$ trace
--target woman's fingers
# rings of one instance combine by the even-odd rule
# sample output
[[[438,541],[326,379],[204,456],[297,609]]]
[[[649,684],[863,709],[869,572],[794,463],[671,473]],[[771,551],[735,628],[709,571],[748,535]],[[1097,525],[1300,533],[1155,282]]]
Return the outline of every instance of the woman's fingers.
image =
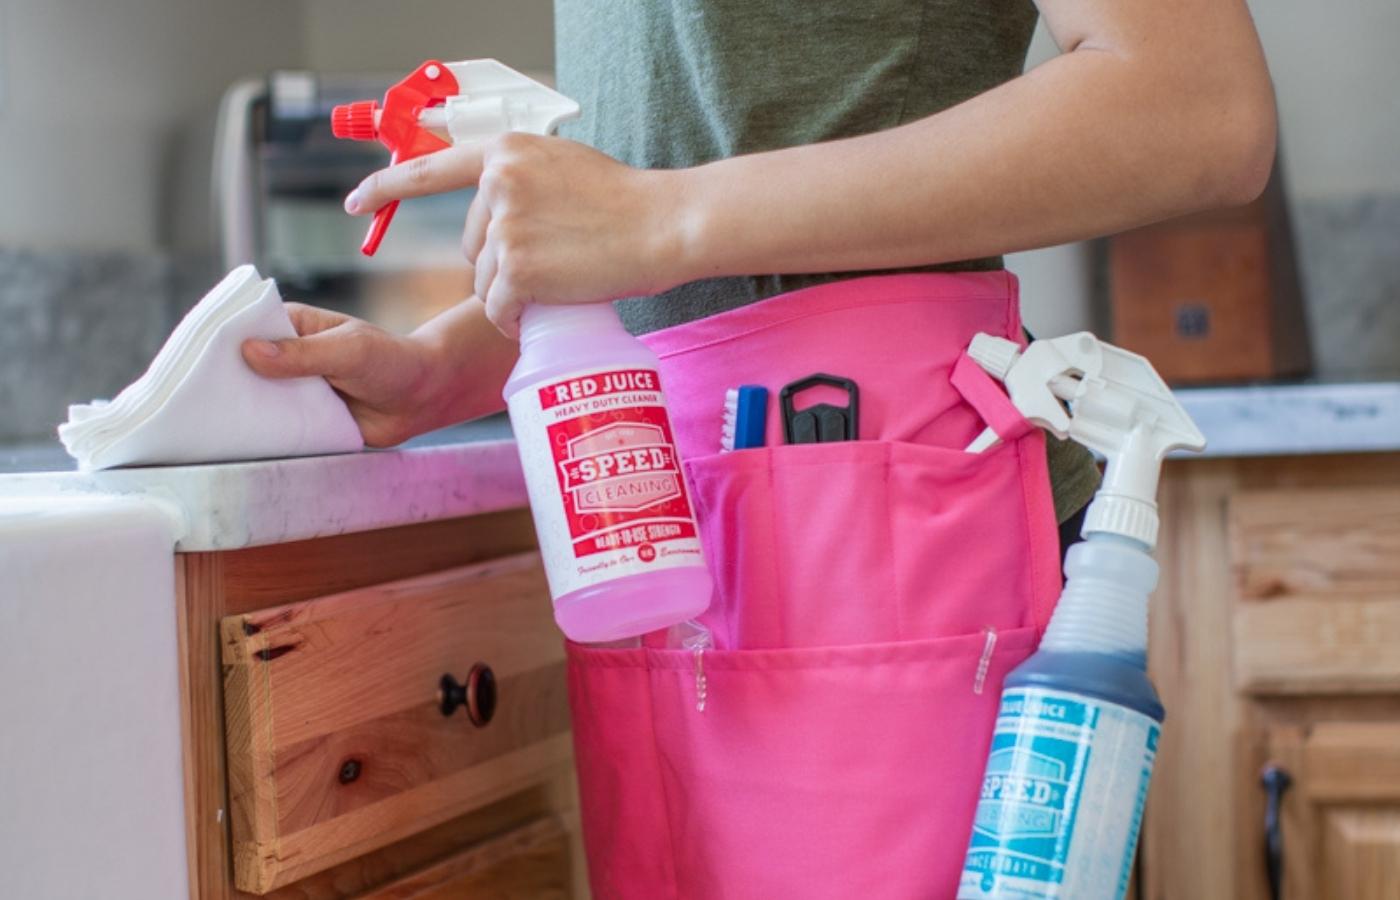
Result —
[[[284,306],[298,335],[304,336],[328,330],[338,326],[349,320],[348,315],[295,302],[285,302]]]
[[[486,240],[486,232],[491,220],[491,213],[488,200],[478,193],[469,206],[464,227],[462,241],[462,252],[469,263],[475,266]]]
[[[524,298],[511,282],[510,278],[498,273],[492,282],[488,295],[477,294],[484,300],[486,316],[505,336],[518,340],[520,331],[520,320],[527,298]]]
[[[343,367],[348,340],[347,335],[354,330],[354,319],[344,314],[294,302],[283,304],[299,337],[280,340],[251,339],[244,342],[241,349],[245,362],[256,372],[267,377],[282,378],[332,374]]]
[[[474,291],[477,297],[485,301],[489,293],[497,272],[497,245],[493,242],[487,242],[480,251],[475,262],[474,283]]]
[[[364,180],[346,199],[345,208],[348,213],[360,215],[373,213],[392,201],[452,191],[476,185],[481,175],[486,144],[476,143],[450,147],[377,171]]]
[[[362,364],[367,336],[357,322],[346,322],[339,326],[305,336],[272,341],[268,340],[247,340],[241,347],[244,360],[258,374],[272,378],[323,376],[331,378],[354,371]]]

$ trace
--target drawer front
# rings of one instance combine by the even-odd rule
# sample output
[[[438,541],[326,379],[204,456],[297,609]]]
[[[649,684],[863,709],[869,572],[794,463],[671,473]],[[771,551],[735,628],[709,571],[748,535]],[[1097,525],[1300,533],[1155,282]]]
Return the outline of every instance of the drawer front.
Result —
[[[1231,543],[1238,594],[1233,619],[1235,681],[1240,688],[1255,694],[1375,693],[1400,691],[1400,488],[1244,490],[1230,500]]]
[[[225,618],[221,628],[230,807],[236,883],[240,889],[260,894],[455,817],[552,775],[571,758],[562,640],[553,622],[545,579],[537,554],[531,553]],[[438,691],[444,674],[463,682],[477,663],[491,667],[498,701],[490,721],[476,726],[464,709],[444,716]]]

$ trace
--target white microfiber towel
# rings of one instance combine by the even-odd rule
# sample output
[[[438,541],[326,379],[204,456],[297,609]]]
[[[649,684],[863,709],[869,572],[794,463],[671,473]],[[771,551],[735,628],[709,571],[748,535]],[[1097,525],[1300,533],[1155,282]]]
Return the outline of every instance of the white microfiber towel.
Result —
[[[278,339],[296,336],[273,280],[261,278],[251,265],[235,268],[201,300],[178,325],[145,373],[109,402],[100,400],[69,407],[69,421],[59,427],[59,438],[84,471],[139,464],[181,464],[255,459],[357,451],[363,447],[361,433],[344,403],[322,377],[271,380],[255,374],[242,359],[239,345],[248,338]]]

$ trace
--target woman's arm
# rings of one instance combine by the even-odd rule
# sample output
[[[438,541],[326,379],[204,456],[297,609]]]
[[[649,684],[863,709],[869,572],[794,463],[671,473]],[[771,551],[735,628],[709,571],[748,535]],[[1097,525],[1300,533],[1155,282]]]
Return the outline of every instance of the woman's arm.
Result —
[[[1113,232],[1203,208],[1248,202],[1262,192],[1275,152],[1274,96],[1260,46],[1244,0],[1037,0],[1062,54],[1020,77],[940,114],[876,135],[717,162],[685,173],[688,217],[684,279],[715,275],[883,268],[972,258],[1051,245]]]
[[[392,200],[478,185],[463,236],[463,252],[474,267],[477,296],[402,339],[357,321],[310,311],[294,313],[300,339],[245,345],[244,356],[254,369],[269,376],[324,375],[346,397],[370,444],[381,445],[500,408],[499,393],[516,351],[491,325],[512,334],[524,302],[587,302],[654,293],[696,278],[737,274],[875,269],[948,261],[1044,246],[1112,232],[1205,207],[1247,202],[1261,191],[1272,163],[1275,135],[1273,93],[1245,0],[1037,0],[1062,54],[1032,71],[961,105],[900,128],[851,139],[730,159],[679,172],[637,170],[573,141],[513,134],[483,145],[449,149],[374,173],[346,200],[347,211],[365,215]]]
[[[859,270],[933,263],[1034,248],[1113,232],[1201,208],[1247,202],[1261,191],[1271,166],[1275,139],[1274,94],[1245,0],[1038,0],[1046,21],[1064,53],[1017,79],[943,112],[901,127],[855,138],[740,157],[681,171],[637,171],[574,142],[514,134],[482,146],[453,148],[375,173],[347,199],[347,210],[366,215],[389,201],[479,184],[462,243],[476,268],[476,288],[492,321],[510,333],[524,302],[585,302],[652,293],[696,278],[754,273]]]

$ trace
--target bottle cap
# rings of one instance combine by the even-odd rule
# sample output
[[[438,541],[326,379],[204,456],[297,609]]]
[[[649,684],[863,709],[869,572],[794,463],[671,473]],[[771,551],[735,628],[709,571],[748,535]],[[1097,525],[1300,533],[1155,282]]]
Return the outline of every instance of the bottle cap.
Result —
[[[1136,498],[1120,495],[1106,495],[1101,493],[1090,503],[1081,532],[1086,536],[1092,533],[1111,533],[1138,541],[1150,548],[1155,546],[1159,527],[1159,520],[1154,503],[1148,503]]]

